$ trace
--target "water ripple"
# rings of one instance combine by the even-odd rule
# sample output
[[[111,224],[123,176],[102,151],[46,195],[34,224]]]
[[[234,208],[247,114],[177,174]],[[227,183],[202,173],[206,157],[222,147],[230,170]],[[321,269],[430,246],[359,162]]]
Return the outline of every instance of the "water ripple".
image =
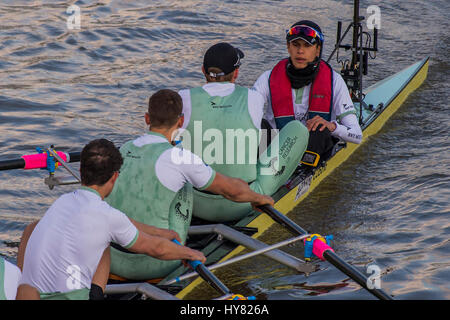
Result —
[[[333,49],[337,18],[349,23],[352,12],[350,0],[305,1],[294,9],[291,1],[265,1],[169,0],[101,1],[79,0],[74,3],[81,7],[81,30],[68,30],[66,25],[68,1],[51,1],[3,0],[0,6],[0,119],[0,159],[12,159],[52,144],[63,150],[74,151],[94,138],[105,137],[119,144],[146,131],[143,116],[148,97],[160,88],[180,89],[205,83],[201,68],[203,54],[211,44],[221,41],[230,42],[243,50],[245,55],[238,82],[251,87],[257,77],[286,55],[285,30],[292,23],[306,17],[319,22],[325,35],[325,56]],[[371,62],[365,85],[369,85],[427,56],[431,56],[428,78],[376,135],[360,147],[351,158],[324,181],[290,216],[306,229],[335,236],[334,246],[337,253],[363,271],[369,263],[376,263],[383,271],[383,287],[400,299],[450,299],[448,280],[450,276],[449,222],[450,168],[448,129],[450,121],[448,102],[450,63],[449,18],[448,1],[441,0],[429,2],[414,0],[380,2],[382,17],[377,60]],[[227,271],[223,276],[235,291],[265,299],[371,299],[369,295],[328,264],[317,262],[320,271],[307,275],[297,274],[266,259],[258,258]],[[69,186],[51,191],[43,184],[44,172],[38,171],[0,171],[0,254],[14,261],[21,232],[29,222],[40,217],[59,195],[73,189]],[[272,244],[287,234],[275,226],[263,239]],[[286,248],[291,254],[302,255],[301,247]],[[336,61],[330,61],[338,69]]]

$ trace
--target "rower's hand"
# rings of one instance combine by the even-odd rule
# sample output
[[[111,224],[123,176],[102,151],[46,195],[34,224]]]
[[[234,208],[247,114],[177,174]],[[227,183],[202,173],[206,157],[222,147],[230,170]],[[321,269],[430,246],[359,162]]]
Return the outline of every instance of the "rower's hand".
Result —
[[[203,263],[207,262],[206,261],[206,258],[202,252],[197,250],[191,249],[193,252],[193,257],[189,260],[197,260]]]
[[[334,122],[330,122],[317,115],[314,117],[306,121],[306,126],[309,132],[310,131],[315,131],[318,127],[320,132],[322,131],[326,128],[328,128],[330,132],[334,132],[336,128],[336,124]]]
[[[179,242],[181,243],[182,242],[180,237],[178,233],[172,230],[166,230],[166,237],[168,240],[172,240],[175,239]]]
[[[189,263],[189,261],[194,261],[196,260],[202,262],[200,263],[204,263],[206,262],[206,258],[202,252],[197,250],[191,249],[189,247],[190,253],[190,259],[188,260],[182,260],[182,262],[185,267],[190,267],[192,270],[192,268]]]
[[[260,206],[267,205],[274,206],[274,201],[270,196],[264,195],[260,195],[259,199],[255,202],[252,202],[251,204],[253,209],[257,211],[262,212],[260,209],[257,208]]]

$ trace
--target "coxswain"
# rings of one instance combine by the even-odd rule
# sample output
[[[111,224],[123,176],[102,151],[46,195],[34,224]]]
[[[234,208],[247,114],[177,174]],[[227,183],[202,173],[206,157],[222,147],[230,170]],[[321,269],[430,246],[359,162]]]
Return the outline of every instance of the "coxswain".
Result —
[[[320,157],[329,156],[334,144],[339,140],[359,144],[362,140],[362,132],[358,121],[357,114],[347,87],[341,75],[333,70],[322,58],[322,54],[324,43],[324,36],[319,26],[314,22],[307,20],[301,20],[290,27],[286,34],[286,43],[289,57],[278,62],[273,69],[264,72],[255,82],[254,87],[264,98],[268,105],[264,115],[265,119],[271,127],[280,129],[293,120],[301,121],[308,128],[310,135],[306,156],[311,159],[305,162],[310,165],[318,165]]]

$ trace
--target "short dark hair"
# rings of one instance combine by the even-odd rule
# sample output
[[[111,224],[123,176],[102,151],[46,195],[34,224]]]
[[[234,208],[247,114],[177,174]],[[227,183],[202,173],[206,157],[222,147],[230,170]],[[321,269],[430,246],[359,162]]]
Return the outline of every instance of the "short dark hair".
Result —
[[[151,127],[161,127],[165,128],[172,127],[176,122],[179,118],[182,112],[182,99],[180,95],[176,92],[172,90],[168,89],[162,89],[155,93],[149,98],[148,110],[149,118],[150,116]]]
[[[112,142],[106,139],[97,139],[88,143],[83,149],[81,153],[80,164],[81,181],[83,185],[89,186],[94,185],[102,186],[111,178],[115,171],[119,171],[123,163],[123,158],[119,151]]]

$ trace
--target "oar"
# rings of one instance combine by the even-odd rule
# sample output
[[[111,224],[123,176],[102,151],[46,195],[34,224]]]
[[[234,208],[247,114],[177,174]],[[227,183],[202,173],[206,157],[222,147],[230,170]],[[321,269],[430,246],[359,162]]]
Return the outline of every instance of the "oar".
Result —
[[[45,153],[41,153],[39,154],[25,155],[21,157],[16,159],[6,160],[0,161],[0,170],[25,169],[46,168],[46,157],[47,157]],[[63,159],[65,158],[68,160],[65,162],[79,162],[80,160],[81,152],[73,152],[69,153],[57,152]]]
[[[371,289],[367,286],[368,280],[364,274],[363,274],[354,267],[343,260],[337,255],[326,245],[322,253],[322,257],[333,265],[356,282],[377,298],[383,300],[393,300],[391,296],[381,289],[375,288]],[[305,230],[299,226],[294,222],[271,206],[266,205],[258,207],[258,208],[271,217],[275,221],[286,227],[289,230],[296,235],[304,235],[308,233]],[[318,243],[322,244],[324,243],[317,239]]]
[[[198,273],[201,278],[211,285],[211,286],[224,295],[228,295],[233,293],[211,272],[211,271],[206,268],[204,264],[197,260],[193,260],[195,261],[190,261],[188,262],[193,269]],[[176,244],[181,245],[181,243],[175,239],[172,241],[176,243]]]

